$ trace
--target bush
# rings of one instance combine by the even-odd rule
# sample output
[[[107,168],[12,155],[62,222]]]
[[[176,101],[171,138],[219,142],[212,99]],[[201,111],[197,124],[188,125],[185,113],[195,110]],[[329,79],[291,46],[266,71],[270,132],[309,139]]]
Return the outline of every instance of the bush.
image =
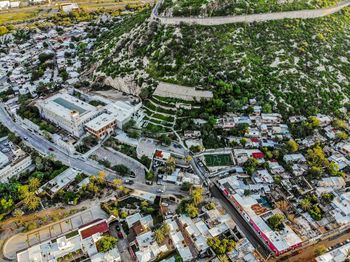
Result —
[[[103,252],[104,253],[114,248],[116,245],[118,241],[117,239],[111,236],[103,236],[101,239],[96,242],[96,245],[99,252]]]

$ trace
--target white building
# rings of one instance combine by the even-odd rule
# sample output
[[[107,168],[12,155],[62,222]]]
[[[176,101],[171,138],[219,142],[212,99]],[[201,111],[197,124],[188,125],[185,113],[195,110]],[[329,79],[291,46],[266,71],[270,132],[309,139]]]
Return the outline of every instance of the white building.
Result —
[[[4,153],[0,152],[0,168],[4,167],[7,163],[8,165],[9,159]]]
[[[86,225],[77,230],[59,238],[46,241],[37,245],[32,246],[25,250],[17,253],[17,262],[32,262],[36,261],[45,262],[50,262],[70,260],[70,256],[74,255],[77,261],[81,258],[88,256],[90,261],[97,262],[120,262],[121,258],[118,249],[114,248],[105,253],[99,253],[96,246],[96,242],[102,237],[102,234],[108,232],[108,224],[106,220],[100,220]]]
[[[347,258],[350,251],[350,244],[345,244],[347,245],[340,246],[340,247],[333,250],[322,255],[317,257],[316,260],[318,262],[341,262],[346,261]]]
[[[59,93],[50,97],[45,100],[38,101],[36,105],[39,109],[41,116],[46,119],[66,130],[75,136],[80,137],[84,132],[84,125],[90,121],[97,116],[99,112],[97,108],[77,98],[66,93]]]
[[[65,13],[69,13],[76,10],[79,10],[79,7],[77,3],[67,3],[63,4],[60,6],[61,10]]]
[[[38,193],[46,192],[49,196],[53,197],[58,191],[64,188],[72,182],[73,182],[75,178],[79,173],[80,172],[73,168],[68,168],[60,174],[48,182],[43,185],[39,188]]]
[[[0,1],[0,10],[7,9],[10,7],[10,2],[8,1]]]
[[[132,119],[133,116],[135,116],[137,111],[141,108],[142,104],[143,103],[140,103],[136,105],[132,105],[125,102],[119,101],[117,101],[117,102],[109,104],[105,107],[106,111],[115,117],[117,126],[118,128],[122,129],[123,125]]]
[[[24,156],[26,157],[22,157],[12,162],[4,167],[0,169],[0,182],[8,182],[8,178],[9,179],[13,177],[16,177],[22,173],[31,166],[32,162],[32,160],[30,156]]]

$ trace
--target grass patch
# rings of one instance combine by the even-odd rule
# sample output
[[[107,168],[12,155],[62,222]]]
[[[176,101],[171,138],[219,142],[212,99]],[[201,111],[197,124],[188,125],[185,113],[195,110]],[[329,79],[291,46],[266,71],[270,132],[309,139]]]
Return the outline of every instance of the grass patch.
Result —
[[[231,157],[229,154],[221,154],[219,155],[205,155],[205,161],[207,165],[207,166],[211,167],[218,166],[227,166],[233,164]]]

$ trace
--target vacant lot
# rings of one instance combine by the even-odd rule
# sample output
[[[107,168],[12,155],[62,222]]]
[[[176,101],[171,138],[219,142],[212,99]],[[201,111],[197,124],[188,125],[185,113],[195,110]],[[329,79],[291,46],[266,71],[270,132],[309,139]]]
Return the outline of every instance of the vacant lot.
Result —
[[[218,155],[205,155],[205,161],[207,165],[207,166],[211,167],[218,166],[227,166],[232,164],[233,163],[230,155],[228,154],[222,154]]]

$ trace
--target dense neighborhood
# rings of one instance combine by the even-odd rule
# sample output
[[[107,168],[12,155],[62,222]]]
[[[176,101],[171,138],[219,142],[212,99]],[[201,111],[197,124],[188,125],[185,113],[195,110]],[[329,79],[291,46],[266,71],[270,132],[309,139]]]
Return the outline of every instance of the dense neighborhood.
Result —
[[[343,104],[335,114],[320,111],[307,115],[282,112],[256,95],[225,104],[225,94],[240,96],[240,91],[234,86],[221,81],[219,90],[206,89],[202,86],[190,87],[162,77],[153,80],[151,71],[141,68],[150,61],[142,61],[132,55],[139,48],[142,53],[148,48],[135,43],[127,44],[144,21],[155,27],[156,18],[147,18],[147,10],[133,10],[121,17],[103,13],[88,21],[13,30],[0,37],[0,232],[1,260],[26,262],[39,261],[134,261],[141,262],[156,261],[169,262],[192,261],[316,261],[320,262],[348,261],[350,248],[350,137],[349,104]],[[134,61],[130,65],[126,60],[118,64],[119,77],[100,72],[125,56]],[[182,16],[191,11],[180,5],[168,12],[169,2],[165,2],[161,13]],[[0,9],[16,8],[15,2],[0,1]],[[75,4],[63,12],[74,14]],[[150,37],[155,32],[147,31],[144,38]],[[118,53],[115,57],[95,58]],[[124,46],[128,46],[129,54],[125,52]]]

